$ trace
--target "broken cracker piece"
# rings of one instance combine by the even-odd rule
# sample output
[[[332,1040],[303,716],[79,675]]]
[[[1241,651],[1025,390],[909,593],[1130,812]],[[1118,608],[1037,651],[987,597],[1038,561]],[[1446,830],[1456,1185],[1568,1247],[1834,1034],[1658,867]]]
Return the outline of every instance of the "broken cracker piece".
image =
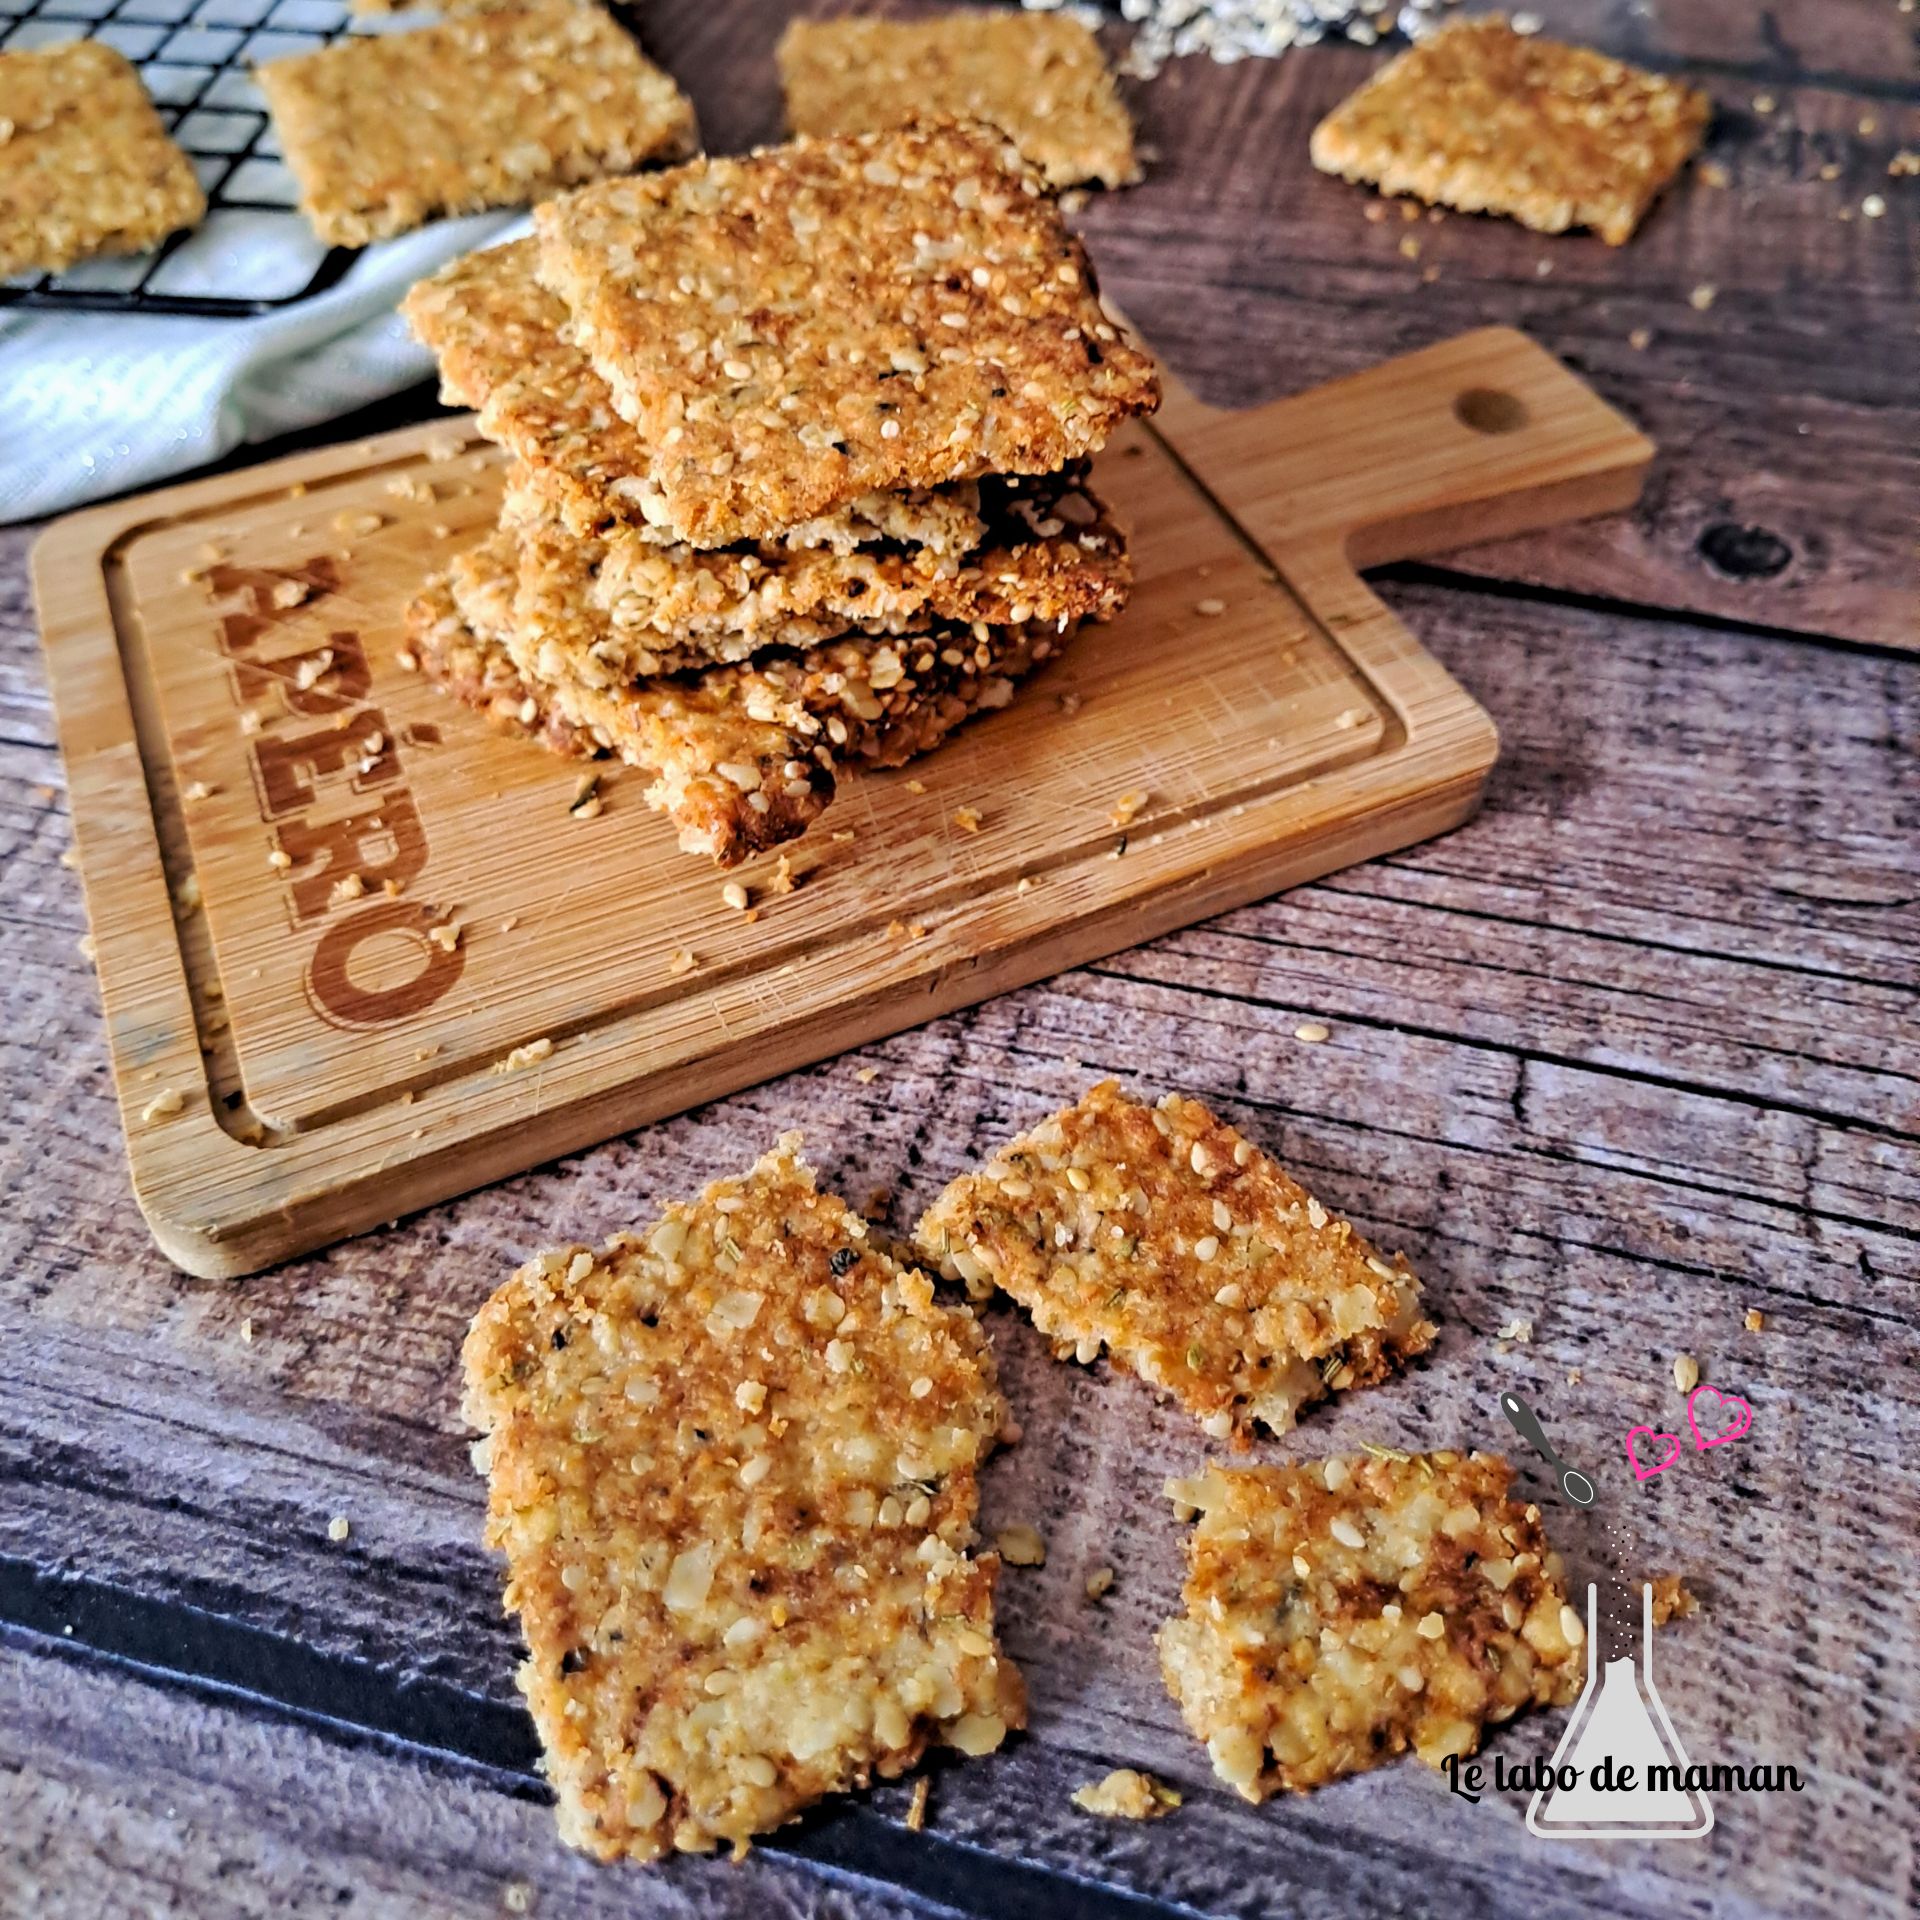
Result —
[[[941,1306],[929,1278],[882,1252],[862,1219],[817,1187],[790,1134],[744,1178],[721,1180],[641,1234],[545,1253],[525,1266],[479,1311],[465,1344],[466,1418],[486,1435],[474,1452],[489,1481],[488,1543],[507,1555],[507,1606],[519,1615],[529,1653],[518,1677],[542,1740],[564,1840],[604,1859],[743,1846],[826,1795],[904,1773],[936,1739],[979,1755],[1025,1721],[1023,1685],[993,1638],[994,1557],[972,1555],[979,1464],[1006,1418],[985,1340],[970,1313]]]
[[[936,1201],[915,1229],[918,1248],[978,1297],[996,1285],[1011,1294],[1063,1352],[1090,1363],[1102,1349],[1195,1414],[1211,1436],[1247,1445],[1252,1420],[1285,1433],[1303,1406],[1331,1391],[1375,1383],[1431,1344],[1436,1329],[1419,1312],[1419,1286],[1402,1256],[1386,1259],[1261,1152],[1193,1100],[1172,1094],[1148,1108],[1108,1081],[1003,1149],[982,1172],[957,1179]]]
[[[599,7],[570,0],[522,0],[406,32],[358,37],[262,64],[256,71],[305,212],[318,234],[332,244],[355,247],[412,229],[437,216],[525,205],[560,188],[687,156],[698,146],[693,107],[667,74],[643,57],[632,37]]]
[[[1395,58],[1314,128],[1309,154],[1319,170],[1464,211],[1505,214],[1540,232],[1591,227],[1610,245],[1623,245],[1658,194],[1698,147],[1712,113],[1705,94],[1595,52],[1517,33],[1498,15],[1454,21]]]
[[[205,215],[205,199],[187,155],[172,139],[130,61],[100,40],[76,40],[66,44],[0,53],[0,278],[31,269],[55,273],[94,255],[142,252]]]
[[[972,8],[913,21],[852,18],[790,22],[776,50],[789,125],[795,133],[815,135],[861,132],[898,126],[919,117],[946,115],[988,122],[1013,140],[1026,160],[1056,189],[1094,182],[1117,188],[1139,179],[1132,125],[1096,37],[1081,20],[1067,16]]]
[[[1403,1458],[1349,1457],[1292,1466],[1234,1468],[1212,1463],[1197,1478],[1168,1482],[1168,1496],[1199,1515],[1188,1541],[1184,1615],[1162,1625],[1159,1642],[1164,1681],[1221,1780],[1255,1803],[1280,1790],[1303,1792],[1413,1749],[1430,1767],[1477,1749],[1484,1730],[1528,1706],[1570,1703],[1585,1680],[1584,1625],[1567,1602],[1562,1564],[1541,1533],[1540,1509],[1507,1498],[1513,1469],[1499,1456],[1445,1452]]]

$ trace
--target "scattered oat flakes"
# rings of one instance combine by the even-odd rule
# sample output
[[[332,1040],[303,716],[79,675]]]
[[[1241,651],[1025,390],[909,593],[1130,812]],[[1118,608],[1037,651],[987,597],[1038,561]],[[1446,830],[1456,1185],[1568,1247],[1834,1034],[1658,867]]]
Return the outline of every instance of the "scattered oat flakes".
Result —
[[[1699,1383],[1701,1370],[1698,1361],[1692,1354],[1683,1352],[1675,1357],[1672,1370],[1676,1386],[1681,1393],[1689,1395]]]
[[[1046,1562],[1046,1547],[1042,1535],[1032,1525],[1016,1523],[999,1530],[995,1537],[995,1545],[1003,1560],[1010,1565],[1022,1567],[1042,1567]]]
[[[1323,1023],[1315,1021],[1301,1022],[1294,1030],[1294,1036],[1298,1041],[1309,1044],[1320,1044],[1330,1039],[1330,1029]]]
[[[330,1540],[337,1543],[345,1541],[350,1535],[350,1522],[345,1515],[335,1515],[328,1523],[327,1533]]]
[[[1744,1327],[1751,1332],[1759,1332],[1765,1329],[1767,1322],[1763,1311],[1756,1308],[1748,1308],[1744,1315]]]
[[[1135,1769],[1115,1769],[1099,1782],[1081,1786],[1071,1794],[1072,1804],[1084,1812],[1104,1817],[1142,1821],[1160,1818],[1182,1805],[1182,1797],[1175,1789]]]
[[[176,1088],[164,1088],[149,1101],[142,1113],[143,1122],[149,1123],[181,1113],[185,1105],[184,1095]]]
[[[496,1075],[510,1074],[535,1065],[551,1056],[554,1050],[554,1043],[550,1038],[543,1036],[515,1048],[503,1059],[493,1063],[491,1070]]]

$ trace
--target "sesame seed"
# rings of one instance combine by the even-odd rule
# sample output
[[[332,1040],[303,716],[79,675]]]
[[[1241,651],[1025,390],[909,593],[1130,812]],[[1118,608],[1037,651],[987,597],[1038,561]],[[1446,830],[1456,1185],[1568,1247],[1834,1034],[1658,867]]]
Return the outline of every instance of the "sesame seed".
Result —
[[[1677,1389],[1683,1393],[1691,1393],[1700,1381],[1700,1367],[1696,1357],[1684,1352],[1675,1357],[1673,1364],[1673,1375]]]
[[[1571,1605],[1563,1603],[1560,1610],[1560,1624],[1563,1637],[1573,1646],[1583,1642],[1586,1636],[1584,1624],[1576,1611]]]
[[[345,1515],[336,1515],[329,1520],[327,1531],[329,1539],[336,1543],[345,1541],[350,1535],[350,1522]]]
[[[1325,1024],[1317,1022],[1303,1022],[1294,1028],[1294,1037],[1303,1043],[1314,1044],[1325,1042],[1330,1036],[1330,1030]]]
[[[743,911],[747,909],[750,897],[745,886],[736,881],[725,883],[721,890],[721,897],[724,905],[735,911]]]
[[[1351,1520],[1341,1514],[1335,1517],[1330,1526],[1330,1533],[1335,1540],[1353,1550],[1360,1550],[1366,1545],[1364,1536]]]

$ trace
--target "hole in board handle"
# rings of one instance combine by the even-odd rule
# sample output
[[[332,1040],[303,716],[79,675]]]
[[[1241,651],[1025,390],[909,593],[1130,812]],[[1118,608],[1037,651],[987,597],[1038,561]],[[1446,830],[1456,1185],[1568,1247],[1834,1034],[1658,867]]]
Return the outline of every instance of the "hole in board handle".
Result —
[[[1489,388],[1475,388],[1464,391],[1456,398],[1453,409],[1457,419],[1470,430],[1487,435],[1505,434],[1518,430],[1527,424],[1530,416],[1525,403],[1513,394]]]

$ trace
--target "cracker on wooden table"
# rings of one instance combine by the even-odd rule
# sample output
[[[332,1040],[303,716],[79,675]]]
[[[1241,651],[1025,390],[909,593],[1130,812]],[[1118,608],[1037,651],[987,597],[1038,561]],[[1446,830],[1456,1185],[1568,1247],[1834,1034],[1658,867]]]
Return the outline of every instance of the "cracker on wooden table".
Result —
[[[830,642],[796,653],[776,653],[704,671],[610,687],[592,686],[570,675],[542,678],[536,639],[517,625],[519,561],[514,535],[502,532],[456,559],[450,572],[455,605],[483,642],[504,646],[545,724],[556,717],[592,744],[654,774],[647,801],[673,819],[682,848],[728,866],[799,836],[832,799],[837,764],[896,767],[934,747],[974,714],[1007,705],[1018,680],[1061,650],[1073,634],[1045,624]]]
[[[303,209],[322,239],[357,247],[444,215],[523,205],[556,189],[684,156],[698,145],[693,109],[669,77],[643,57],[634,41],[601,8],[574,0],[525,0],[403,33],[360,37],[264,64],[257,70]]]
[[[933,123],[868,134],[799,140],[742,158],[700,160],[651,178],[604,182],[537,208],[540,278],[567,302],[573,333],[646,443],[652,461],[642,513],[698,547],[763,538],[875,489],[937,486],[994,472],[1052,473],[1097,449],[1122,420],[1158,404],[1154,364],[1103,315],[1083,250],[1006,138],[974,124]]]
[[[130,61],[99,41],[78,41],[47,48],[0,54],[0,274],[1,278],[28,270],[57,272],[93,254],[141,252],[202,218],[206,203],[190,161],[168,134]]]
[[[848,633],[910,635],[938,622],[1000,626],[1110,619],[1125,602],[1131,575],[1125,540],[1078,474],[981,482],[987,537],[974,552],[952,559],[918,548],[710,550],[659,546],[617,528],[585,543],[558,526],[523,525],[519,627],[537,638],[543,653],[535,669],[549,679],[565,672],[594,685],[610,686],[683,666],[700,657],[735,661],[771,647],[807,646]]]
[[[1317,125],[1311,138],[1311,159],[1323,171],[1464,211],[1499,212],[1544,233],[1589,226],[1611,245],[1625,243],[1654,199],[1698,146],[1712,113],[1705,94],[1590,50],[1518,34],[1498,15],[1455,21],[1398,56]]]
[[[1539,1507],[1507,1498],[1513,1469],[1499,1456],[1442,1452],[1419,1456],[1366,1454],[1287,1466],[1233,1468],[1212,1463],[1196,1478],[1168,1482],[1168,1496],[1199,1517],[1188,1540],[1184,1616],[1170,1619],[1159,1632],[1163,1678],[1221,1779],[1256,1803],[1278,1790],[1305,1791],[1412,1749],[1430,1766],[1477,1749],[1484,1729],[1531,1705],[1566,1704],[1585,1681],[1584,1624],[1567,1601],[1562,1562],[1545,1541]]]
[[[1061,1351],[1089,1364],[1103,1349],[1199,1418],[1210,1435],[1247,1445],[1251,1421],[1284,1433],[1303,1406],[1331,1392],[1376,1383],[1431,1344],[1435,1330],[1421,1315],[1418,1284],[1401,1255],[1389,1261],[1249,1142],[1194,1100],[1172,1094],[1147,1107],[1108,1080],[1000,1151],[983,1171],[953,1181],[920,1221],[914,1238],[922,1253],[981,1296],[997,1285],[1021,1304]]]
[[[475,1455],[489,1482],[488,1542],[507,1556],[507,1607],[519,1615],[529,1654],[518,1676],[542,1739],[564,1840],[606,1859],[744,1845],[826,1795],[903,1773],[936,1740],[983,1754],[1026,1718],[1021,1678],[994,1641],[995,1555],[973,1556],[978,1468],[1006,1420],[987,1344],[969,1312],[940,1305],[928,1276],[892,1260],[853,1211],[819,1191],[790,1134],[745,1177],[720,1181],[643,1232],[545,1253],[525,1266],[479,1311],[465,1345],[466,1417],[485,1434]]]
[[[528,239],[467,255],[411,289],[401,309],[416,334],[438,357],[445,398],[479,410],[481,430],[516,455],[517,486],[526,502],[559,517],[573,532],[588,537],[616,523],[657,544],[673,544],[673,533],[646,520],[640,504],[649,491],[650,456],[640,436],[614,409],[611,393],[585,356],[562,337],[568,310],[534,275],[537,244]],[[969,481],[941,488],[874,492],[770,536],[768,545],[844,551],[883,540],[907,543],[942,555],[969,551],[982,537],[976,485]]]
[[[790,22],[776,50],[789,127],[798,134],[865,132],[904,124],[918,115],[947,115],[990,123],[1013,140],[1028,161],[1057,189],[1093,182],[1116,188],[1139,179],[1131,121],[1094,33],[1075,17],[979,8],[913,21],[853,18]]]

